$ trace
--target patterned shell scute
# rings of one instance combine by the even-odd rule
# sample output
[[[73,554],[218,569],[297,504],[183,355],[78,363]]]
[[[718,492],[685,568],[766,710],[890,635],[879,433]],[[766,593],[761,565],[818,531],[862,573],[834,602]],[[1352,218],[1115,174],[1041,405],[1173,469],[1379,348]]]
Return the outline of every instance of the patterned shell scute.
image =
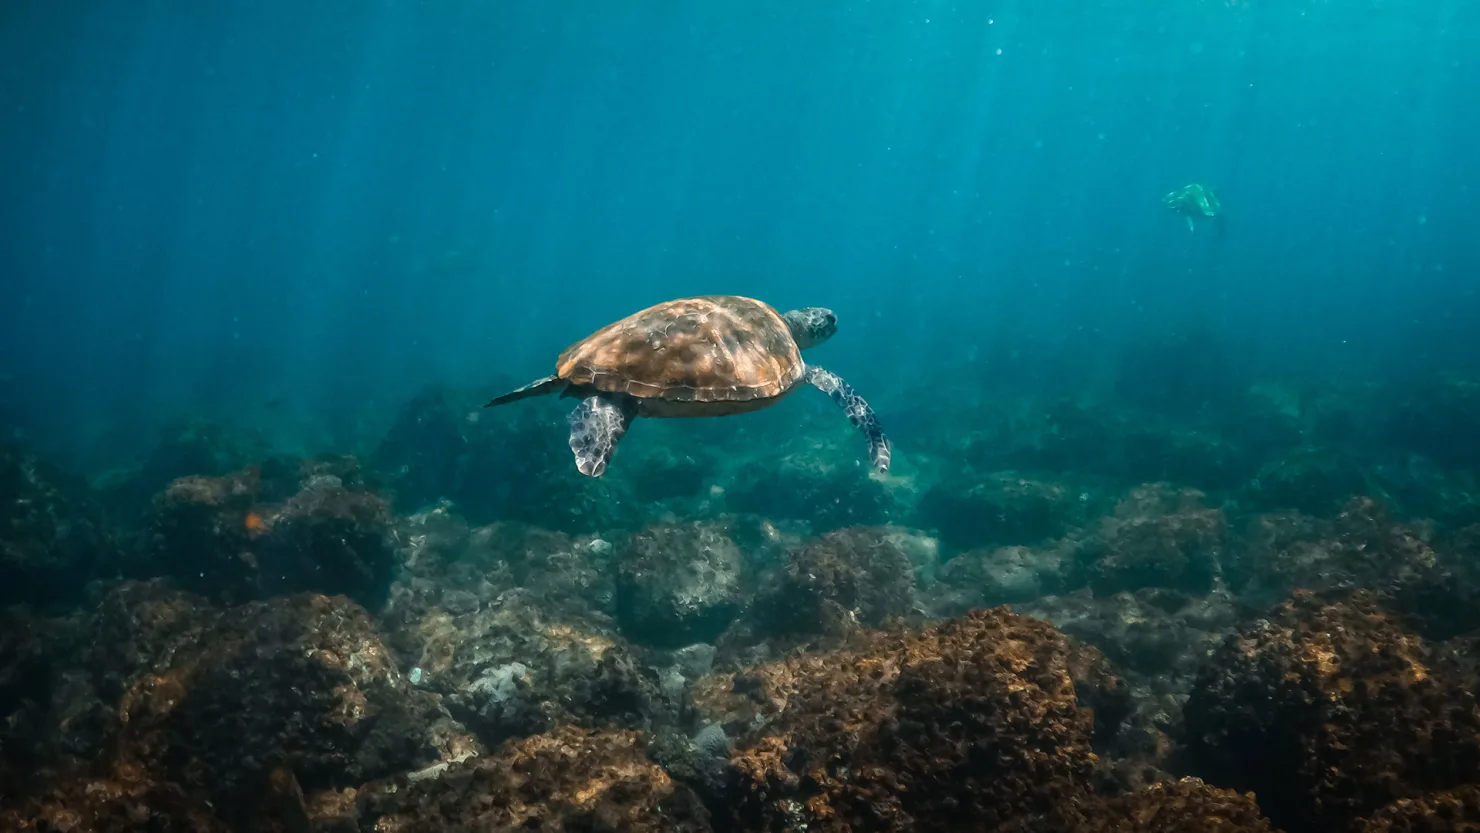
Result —
[[[735,296],[710,296],[669,301],[653,306],[607,326],[566,349],[557,360],[557,374],[572,383],[590,385],[600,390],[674,401],[714,402],[755,400],[779,396],[794,386],[804,375],[804,364],[788,326],[775,309],[757,300]]]

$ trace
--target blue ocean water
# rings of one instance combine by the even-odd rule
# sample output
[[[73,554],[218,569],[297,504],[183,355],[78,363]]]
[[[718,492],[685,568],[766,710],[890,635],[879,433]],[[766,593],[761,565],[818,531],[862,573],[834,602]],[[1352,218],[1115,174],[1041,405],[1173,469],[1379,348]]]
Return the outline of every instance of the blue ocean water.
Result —
[[[1480,11],[1475,0],[756,0],[360,0],[336,3],[5,0],[0,13],[0,830],[717,830],[1311,831],[1475,829],[1480,816]],[[607,323],[665,300],[714,293],[835,311],[837,334],[801,355],[856,388],[798,367],[783,330],[688,333],[668,320],[604,355],[631,359],[601,392],[482,405],[552,371],[558,351]],[[717,369],[713,387],[682,376],[668,398],[811,379],[777,407],[720,419],[635,419],[602,473],[589,452],[622,429],[657,372]],[[1201,195],[1200,217],[1167,206],[1174,193]]]
[[[143,435],[183,413],[273,424],[286,443],[319,446],[345,441],[347,413],[393,410],[423,384],[487,385],[546,373],[555,351],[607,321],[669,297],[715,292],[756,295],[780,307],[826,304],[843,320],[826,359],[891,411],[951,408],[949,389],[923,402],[920,389],[1091,369],[1128,337],[1164,328],[1208,328],[1240,359],[1310,374],[1416,374],[1475,361],[1476,292],[1480,6],[1462,2],[1183,0],[1176,2],[746,2],[603,4],[575,2],[121,3],[58,4],[17,0],[0,9],[0,275],[0,418],[30,441],[86,465],[86,443],[103,435]],[[1190,232],[1159,198],[1189,181],[1217,186],[1227,210],[1225,233]]]

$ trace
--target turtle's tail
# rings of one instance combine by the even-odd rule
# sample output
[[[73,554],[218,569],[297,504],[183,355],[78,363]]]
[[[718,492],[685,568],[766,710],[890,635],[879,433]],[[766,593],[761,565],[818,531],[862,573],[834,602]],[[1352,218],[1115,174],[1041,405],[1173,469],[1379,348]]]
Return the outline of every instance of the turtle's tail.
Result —
[[[490,407],[505,404],[529,397],[554,393],[566,387],[566,381],[557,376],[549,376],[530,383],[520,388],[497,397],[487,403],[484,407]]]

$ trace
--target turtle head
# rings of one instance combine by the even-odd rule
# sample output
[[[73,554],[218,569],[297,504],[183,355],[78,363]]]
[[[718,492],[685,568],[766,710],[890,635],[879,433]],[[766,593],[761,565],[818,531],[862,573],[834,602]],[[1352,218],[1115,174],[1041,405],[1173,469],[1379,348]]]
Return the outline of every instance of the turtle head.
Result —
[[[809,307],[787,312],[783,316],[799,348],[804,349],[817,345],[827,340],[835,334],[837,329],[837,317],[831,310],[819,307]]]

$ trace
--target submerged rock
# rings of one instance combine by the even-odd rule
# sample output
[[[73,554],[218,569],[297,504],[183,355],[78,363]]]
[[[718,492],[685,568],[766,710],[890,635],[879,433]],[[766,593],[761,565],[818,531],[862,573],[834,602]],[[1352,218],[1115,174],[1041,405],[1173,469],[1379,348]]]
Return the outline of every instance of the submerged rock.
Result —
[[[895,496],[882,481],[869,476],[855,436],[840,430],[824,441],[809,437],[794,438],[780,445],[768,445],[765,457],[741,463],[722,490],[726,505],[731,512],[754,514],[775,519],[795,519],[809,522],[816,533],[847,526],[886,523],[895,510]]]
[[[224,820],[238,821],[255,818],[273,768],[285,764],[306,791],[345,787],[476,751],[476,745],[428,693],[417,691],[399,674],[364,610],[344,599],[299,594],[228,610],[209,628],[179,644],[172,656],[135,678],[119,701],[116,733],[109,743],[119,764],[137,765],[179,784],[190,793],[208,796]]]
[[[1100,595],[1149,587],[1158,587],[1199,594],[1212,590],[1226,539],[1226,521],[1222,510],[1205,506],[1203,493],[1195,490],[1179,490],[1164,484],[1150,484],[1135,489],[1117,504],[1112,514],[1102,519],[1091,534],[1077,542],[1074,571]]]
[[[1480,828],[1480,782],[1452,789],[1398,800],[1352,826],[1355,833],[1462,833],[1472,833]]]
[[[368,787],[361,801],[359,829],[390,833],[443,833],[447,831],[539,831],[543,833],[566,831],[653,831],[657,833],[708,833],[710,816],[691,789],[672,780],[666,772],[646,757],[644,736],[630,731],[591,732],[564,726],[552,732],[508,743],[493,755],[450,766],[440,772]]]
[[[1226,641],[1199,675],[1184,713],[1188,766],[1211,781],[1241,790],[1254,790],[1272,821],[1290,830],[1337,830],[1397,800],[1468,783],[1480,770],[1480,714],[1471,685],[1449,663],[1380,608],[1371,592],[1359,591],[1343,599],[1325,599],[1302,590],[1263,619]]]
[[[400,638],[402,644],[416,647],[411,660],[422,676],[419,685],[442,695],[450,709],[490,743],[543,732],[563,724],[642,728],[659,707],[657,682],[646,673],[634,652],[621,638],[595,621],[553,615],[527,590],[511,590],[478,611],[457,615],[433,607]]]
[[[240,470],[268,455],[267,445],[261,437],[241,427],[208,420],[188,419],[174,422],[160,429],[155,444],[135,467],[108,473],[99,485],[110,512],[120,525],[132,530],[142,522],[154,496],[178,479],[191,476],[218,477]],[[128,437],[129,445],[136,440]]]
[[[876,633],[841,651],[800,656],[702,681],[694,697],[700,714],[737,739],[730,760],[732,822],[741,829],[799,830],[889,830],[989,828],[1038,813],[1082,794],[1091,779],[1093,716],[1077,704],[1068,641],[1048,624],[999,610],[980,611],[916,634]]]
[[[59,833],[64,830],[82,833],[131,833],[135,831],[167,831],[171,833],[228,833],[233,829],[221,820],[207,801],[189,795],[179,785],[159,779],[137,768],[122,768],[117,772],[99,775],[78,774],[49,785],[45,790],[0,811],[0,829],[22,833]]]
[[[254,468],[223,477],[187,477],[176,481],[155,499],[143,560],[133,568],[137,576],[169,575],[191,590],[230,603],[299,591],[345,594],[372,608],[383,604],[398,562],[391,536],[391,513],[385,501],[373,493],[347,486],[339,476],[308,469],[306,479],[284,503],[265,503],[282,484],[264,478],[262,469]]]
[[[1063,485],[1025,478],[1010,471],[983,478],[960,478],[947,480],[925,492],[921,499],[919,512],[922,525],[937,530],[943,542],[956,549],[966,550],[989,546],[1034,545],[1062,535],[1085,518],[1085,507],[1078,492]]]
[[[696,642],[712,642],[726,627],[746,602],[747,563],[725,525],[702,522],[698,523],[649,525],[633,535],[620,562],[617,589],[617,612],[624,633],[637,642],[674,648]]]
[[[302,793],[353,788],[369,780],[481,752],[477,742],[448,715],[433,694],[412,688],[398,672],[365,611],[345,598],[303,594],[221,609],[157,581],[121,583],[101,598],[93,615],[54,654],[49,672],[49,707],[27,713],[50,737],[23,784],[35,801],[23,812],[48,813],[51,801],[96,820],[101,829],[213,829],[217,819],[229,829],[279,829],[266,824],[273,818],[302,816]],[[145,807],[154,813],[134,816],[132,828],[122,821]]]
[[[759,632],[783,635],[842,637],[864,628],[878,627],[891,620],[913,616],[918,611],[914,568],[907,531],[893,527],[851,527],[837,530],[788,553],[785,568],[766,591],[758,610],[764,620],[758,627]]]
[[[70,604],[80,600],[87,582],[95,578],[110,548],[101,510],[83,481],[67,476],[40,458],[12,445],[0,445],[0,605],[19,603],[47,606]]]
[[[1351,498],[1370,493],[1372,489],[1367,474],[1352,458],[1334,449],[1305,447],[1283,453],[1280,459],[1266,464],[1242,491],[1242,502],[1254,508],[1268,510],[1293,510],[1321,516],[1329,515]]]
[[[1076,805],[1057,807],[1048,817],[1008,828],[1015,833],[1277,833],[1250,794],[1243,794],[1207,785],[1194,777],[1172,782],[1159,783],[1124,795],[1090,800]]]
[[[418,393],[404,406],[386,435],[369,458],[370,465],[385,477],[397,509],[403,511],[418,510],[454,492],[467,443],[462,432],[463,421],[450,404],[444,390],[429,388]]]
[[[1040,547],[1011,546],[970,550],[954,557],[939,570],[939,583],[930,588],[932,612],[938,615],[959,615],[973,608],[1030,602],[1064,590],[1068,553],[1061,547]]]

